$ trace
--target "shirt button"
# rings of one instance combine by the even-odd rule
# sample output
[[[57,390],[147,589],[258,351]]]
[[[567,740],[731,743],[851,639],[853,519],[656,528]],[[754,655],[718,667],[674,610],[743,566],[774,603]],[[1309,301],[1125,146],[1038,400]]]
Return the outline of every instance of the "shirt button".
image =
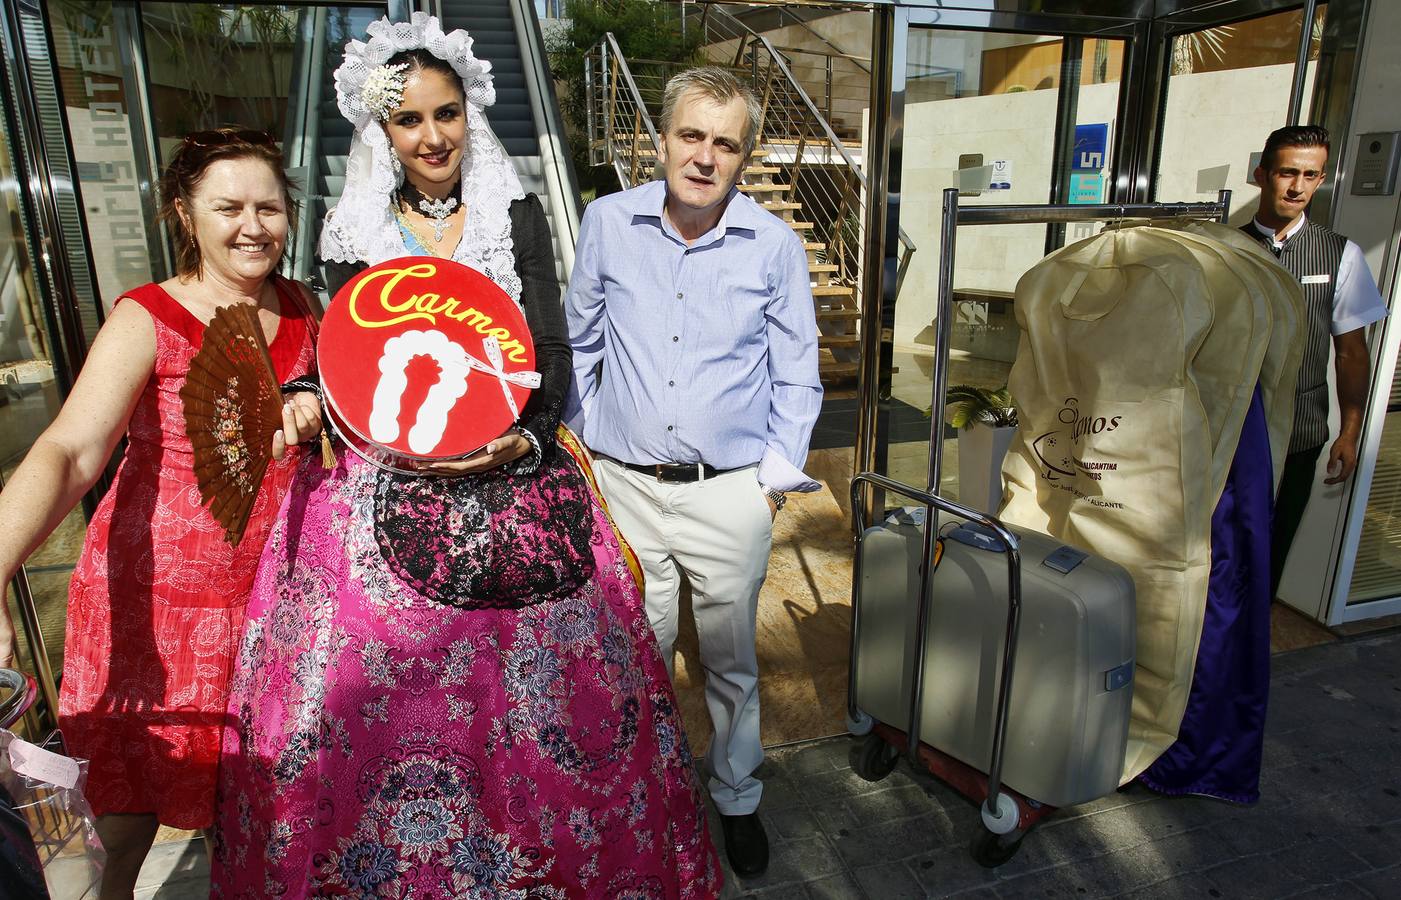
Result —
[[[684,295],[683,292],[678,292],[676,295],[677,299],[683,299]]]
[[[679,336],[673,336],[672,340],[674,341],[672,342],[678,342],[679,340]]]
[[[667,426],[667,430],[670,432],[673,431],[673,426]]]
[[[669,380],[668,385],[670,387],[674,387],[675,383],[674,380]]]

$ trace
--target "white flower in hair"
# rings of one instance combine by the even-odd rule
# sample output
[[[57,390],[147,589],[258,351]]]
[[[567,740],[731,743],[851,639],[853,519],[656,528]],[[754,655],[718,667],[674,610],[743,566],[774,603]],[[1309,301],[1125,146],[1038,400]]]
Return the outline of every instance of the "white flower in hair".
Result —
[[[490,63],[479,59],[472,52],[472,39],[466,31],[458,29],[445,34],[438,19],[423,12],[414,12],[409,22],[392,22],[382,19],[368,25],[368,41],[351,40],[346,46],[343,64],[334,72],[338,105],[342,113],[358,131],[363,131],[371,121],[384,121],[387,116],[378,114],[384,98],[380,86],[385,76],[381,72],[392,57],[402,51],[423,49],[449,64],[462,81],[467,102],[481,111],[495,102]],[[401,96],[390,109],[396,108],[402,101]]]
[[[403,103],[403,93],[407,80],[405,72],[408,68],[407,62],[392,66],[384,65],[376,67],[369,72],[361,86],[360,99],[365,108],[379,121],[387,121],[391,113]]]

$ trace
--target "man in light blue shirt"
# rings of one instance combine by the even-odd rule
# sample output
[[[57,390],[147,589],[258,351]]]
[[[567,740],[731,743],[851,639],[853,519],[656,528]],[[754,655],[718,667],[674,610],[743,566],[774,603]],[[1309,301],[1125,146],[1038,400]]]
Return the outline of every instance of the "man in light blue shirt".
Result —
[[[756,813],[762,786],[752,773],[761,761],[755,632],[758,594],[766,574],[773,523],[787,492],[819,489],[802,470],[821,400],[815,315],[806,250],[793,229],[735,188],[755,144],[762,110],[753,95],[725,70],[701,67],[674,76],[665,92],[658,159],[666,179],[593,201],[583,219],[565,308],[574,355],[575,382],[565,418],[598,457],[597,480],[617,524],[643,563],[647,613],[669,667],[677,628],[681,574],[690,582],[708,705],[715,734],[707,754],[710,792],[722,816],[727,856],[737,875],[754,876],[767,867],[768,842]]]

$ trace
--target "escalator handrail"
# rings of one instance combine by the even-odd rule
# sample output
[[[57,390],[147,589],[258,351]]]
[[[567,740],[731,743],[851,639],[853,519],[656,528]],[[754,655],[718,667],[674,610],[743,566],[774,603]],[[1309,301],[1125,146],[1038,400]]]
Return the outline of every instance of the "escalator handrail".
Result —
[[[556,229],[567,229],[568,234],[555,234],[566,276],[573,268],[573,253],[579,230],[581,192],[567,144],[567,133],[555,93],[543,36],[532,0],[512,0],[512,9],[517,31],[518,48],[538,135],[543,174],[550,189],[550,201],[556,212],[565,213]]]

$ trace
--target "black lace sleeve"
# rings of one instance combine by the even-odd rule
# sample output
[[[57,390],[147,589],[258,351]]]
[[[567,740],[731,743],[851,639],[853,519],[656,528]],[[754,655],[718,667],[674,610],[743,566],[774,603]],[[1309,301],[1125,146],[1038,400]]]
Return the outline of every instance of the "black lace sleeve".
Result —
[[[367,263],[360,261],[349,263],[318,260],[323,270],[329,293],[329,298],[333,299],[343,285],[353,278],[354,276],[368,267]]]
[[[530,194],[511,204],[512,237],[517,270],[522,282],[522,305],[536,350],[537,368],[542,377],[541,387],[533,392],[522,412],[519,426],[530,434],[534,446],[544,453],[550,453],[555,444],[554,439],[572,372],[572,358],[556,274],[552,238],[541,202],[535,194]]]

